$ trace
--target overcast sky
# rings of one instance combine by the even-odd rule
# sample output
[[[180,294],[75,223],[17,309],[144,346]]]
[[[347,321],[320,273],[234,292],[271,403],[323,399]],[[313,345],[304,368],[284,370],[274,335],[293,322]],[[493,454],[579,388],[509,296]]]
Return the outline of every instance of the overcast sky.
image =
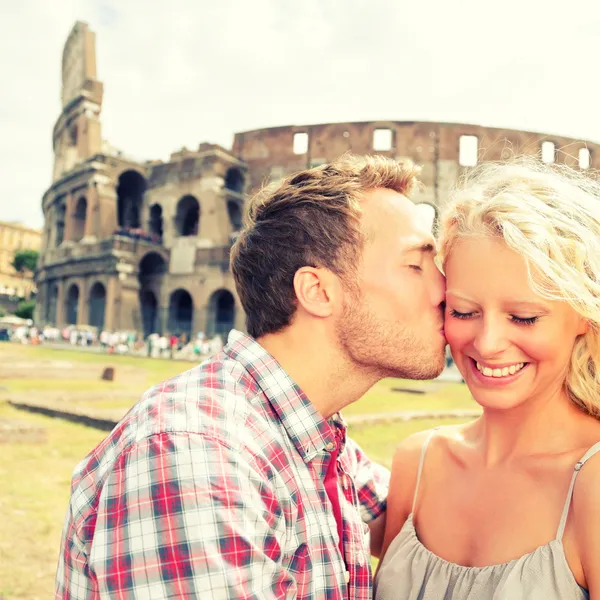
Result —
[[[558,134],[600,142],[600,120],[598,116],[600,45],[600,1],[578,0],[568,3],[549,0],[411,0],[168,0],[22,0],[4,4],[0,11],[0,161],[1,167],[0,220],[13,220],[37,227],[42,226],[41,196],[51,182],[53,158],[50,132],[60,112],[60,76],[62,48],[76,19],[87,22],[97,36],[97,73],[105,89],[102,115],[103,139],[139,159],[166,159],[173,150],[207,141],[231,147],[234,132],[269,126],[340,121],[389,120],[422,120],[464,122]]]

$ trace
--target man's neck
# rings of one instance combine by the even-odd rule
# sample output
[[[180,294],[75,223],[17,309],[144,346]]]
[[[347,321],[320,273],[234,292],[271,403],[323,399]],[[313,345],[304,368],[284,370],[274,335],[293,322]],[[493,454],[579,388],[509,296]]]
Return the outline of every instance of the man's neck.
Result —
[[[350,404],[358,400],[381,378],[377,374],[366,373],[346,358],[340,348],[317,336],[308,336],[289,329],[284,332],[263,336],[256,341],[275,358],[286,372],[298,385],[316,409],[324,418],[328,418]]]

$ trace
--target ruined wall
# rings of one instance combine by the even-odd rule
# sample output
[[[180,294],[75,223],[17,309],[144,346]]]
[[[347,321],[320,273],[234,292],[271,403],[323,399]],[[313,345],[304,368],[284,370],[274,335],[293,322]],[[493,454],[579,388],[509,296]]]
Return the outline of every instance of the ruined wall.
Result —
[[[376,121],[371,122],[322,124],[317,125],[277,127],[237,133],[234,138],[233,153],[248,165],[250,179],[249,188],[254,191],[264,184],[273,181],[298,170],[328,162],[347,152],[358,154],[381,154],[400,160],[410,160],[422,167],[421,178],[425,188],[416,194],[415,200],[440,205],[463,170],[473,165],[473,160],[461,160],[461,137],[472,136],[477,139],[476,161],[501,159],[520,154],[540,154],[543,143],[553,143],[556,151],[555,161],[579,167],[580,150],[587,149],[592,167],[600,168],[600,157],[597,144],[558,136],[464,124],[418,122]],[[295,139],[305,134],[306,149],[298,148],[294,151]]]

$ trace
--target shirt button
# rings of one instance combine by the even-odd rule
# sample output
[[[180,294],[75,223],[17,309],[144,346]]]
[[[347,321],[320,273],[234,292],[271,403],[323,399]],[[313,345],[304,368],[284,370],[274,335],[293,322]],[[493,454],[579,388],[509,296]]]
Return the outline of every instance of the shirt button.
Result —
[[[345,571],[344,578],[346,584],[348,584],[350,580],[350,575],[349,571]]]
[[[326,451],[331,452],[333,452],[334,451],[336,447],[334,443],[332,442],[328,442],[325,447]]]
[[[364,566],[365,562],[365,556],[363,552],[359,552],[358,555],[358,562],[361,567]]]

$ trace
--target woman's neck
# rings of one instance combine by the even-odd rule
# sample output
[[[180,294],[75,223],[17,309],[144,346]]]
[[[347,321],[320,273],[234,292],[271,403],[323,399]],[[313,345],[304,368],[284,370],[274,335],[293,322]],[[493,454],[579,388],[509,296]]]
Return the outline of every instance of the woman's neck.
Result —
[[[559,453],[570,449],[580,436],[582,423],[589,423],[590,417],[586,415],[570,401],[564,390],[558,389],[551,393],[546,393],[542,396],[532,398],[512,409],[493,409],[484,407],[483,416],[474,423],[472,430],[472,443],[481,454],[486,467],[533,455]]]

